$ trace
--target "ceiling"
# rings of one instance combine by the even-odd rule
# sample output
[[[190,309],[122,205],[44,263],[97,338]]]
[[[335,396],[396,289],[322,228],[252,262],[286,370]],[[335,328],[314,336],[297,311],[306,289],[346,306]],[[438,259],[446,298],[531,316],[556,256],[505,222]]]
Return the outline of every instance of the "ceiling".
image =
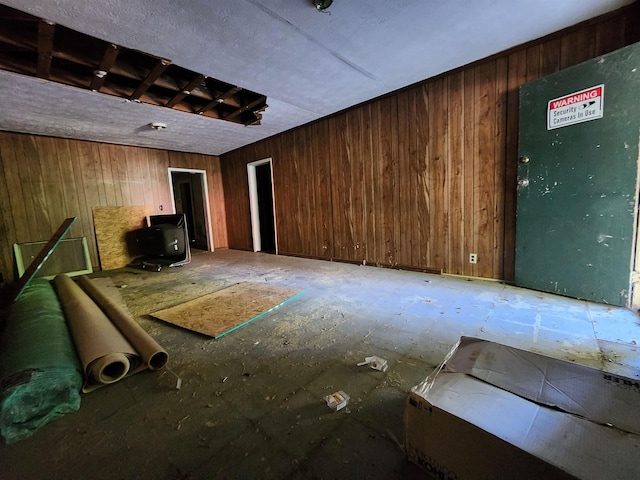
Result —
[[[267,107],[265,96],[174,64],[170,60],[118,45],[68,28],[45,19],[0,4],[0,69],[119,97],[130,102],[145,103],[245,125],[259,125],[262,111]],[[154,122],[149,125],[159,130],[166,128],[166,123]]]
[[[0,130],[218,155],[315,120],[414,83],[627,5],[634,0],[412,0],[335,0],[326,12],[317,11],[312,0],[193,0],[184,3],[172,0],[0,0],[3,4],[64,27],[127,49],[144,52],[177,66],[267,97],[259,124],[247,125],[132,100],[8,71],[0,71]],[[148,126],[153,122],[165,123],[168,128],[156,131]]]

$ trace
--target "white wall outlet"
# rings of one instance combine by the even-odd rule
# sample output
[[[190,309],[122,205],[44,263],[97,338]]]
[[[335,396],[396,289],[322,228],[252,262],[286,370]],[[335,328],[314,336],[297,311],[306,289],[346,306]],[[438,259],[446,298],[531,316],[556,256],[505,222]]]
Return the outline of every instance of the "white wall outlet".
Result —
[[[476,264],[477,262],[477,254],[475,253],[470,253],[469,256],[469,263],[472,264]]]

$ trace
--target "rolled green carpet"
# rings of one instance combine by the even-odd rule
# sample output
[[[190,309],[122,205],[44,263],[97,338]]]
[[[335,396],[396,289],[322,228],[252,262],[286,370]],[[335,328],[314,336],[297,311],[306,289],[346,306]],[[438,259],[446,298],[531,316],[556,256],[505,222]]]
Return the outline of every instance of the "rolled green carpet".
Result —
[[[37,430],[49,422],[80,408],[80,392],[83,383],[82,372],[63,312],[55,292],[48,280],[34,279],[25,289],[21,296],[12,306],[0,342],[0,433],[9,444],[30,436]]]

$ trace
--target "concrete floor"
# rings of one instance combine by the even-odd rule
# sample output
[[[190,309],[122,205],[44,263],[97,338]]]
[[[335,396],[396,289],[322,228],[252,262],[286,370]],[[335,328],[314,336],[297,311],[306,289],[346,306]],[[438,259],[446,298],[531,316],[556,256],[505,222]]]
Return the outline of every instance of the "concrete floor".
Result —
[[[403,450],[403,413],[408,390],[431,372],[461,335],[481,337],[636,378],[640,376],[640,329],[636,312],[512,287],[501,283],[228,250],[195,254],[190,265],[154,272],[129,268],[93,275],[111,277],[135,318],[170,353],[169,370],[143,372],[83,396],[80,410],[51,423],[19,443],[0,446],[0,478],[5,479],[387,479],[422,478],[421,472],[405,461]],[[255,321],[216,340],[152,319],[148,314],[242,281],[261,282],[304,289],[305,293]],[[322,397],[340,389],[352,398],[347,408],[332,413]],[[355,365],[373,354],[389,360],[386,373]],[[182,378],[182,388],[177,391],[174,372]]]

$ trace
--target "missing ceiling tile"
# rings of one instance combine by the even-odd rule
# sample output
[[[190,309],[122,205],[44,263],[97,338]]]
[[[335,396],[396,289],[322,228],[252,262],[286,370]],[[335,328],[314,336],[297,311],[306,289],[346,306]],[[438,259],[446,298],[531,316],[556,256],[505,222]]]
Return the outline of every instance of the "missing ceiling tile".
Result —
[[[95,38],[0,4],[0,69],[123,98],[129,101],[165,107],[184,112],[245,125],[259,125],[264,111],[267,107],[266,96],[175,65],[170,60],[139,51],[123,47],[101,39]]]

